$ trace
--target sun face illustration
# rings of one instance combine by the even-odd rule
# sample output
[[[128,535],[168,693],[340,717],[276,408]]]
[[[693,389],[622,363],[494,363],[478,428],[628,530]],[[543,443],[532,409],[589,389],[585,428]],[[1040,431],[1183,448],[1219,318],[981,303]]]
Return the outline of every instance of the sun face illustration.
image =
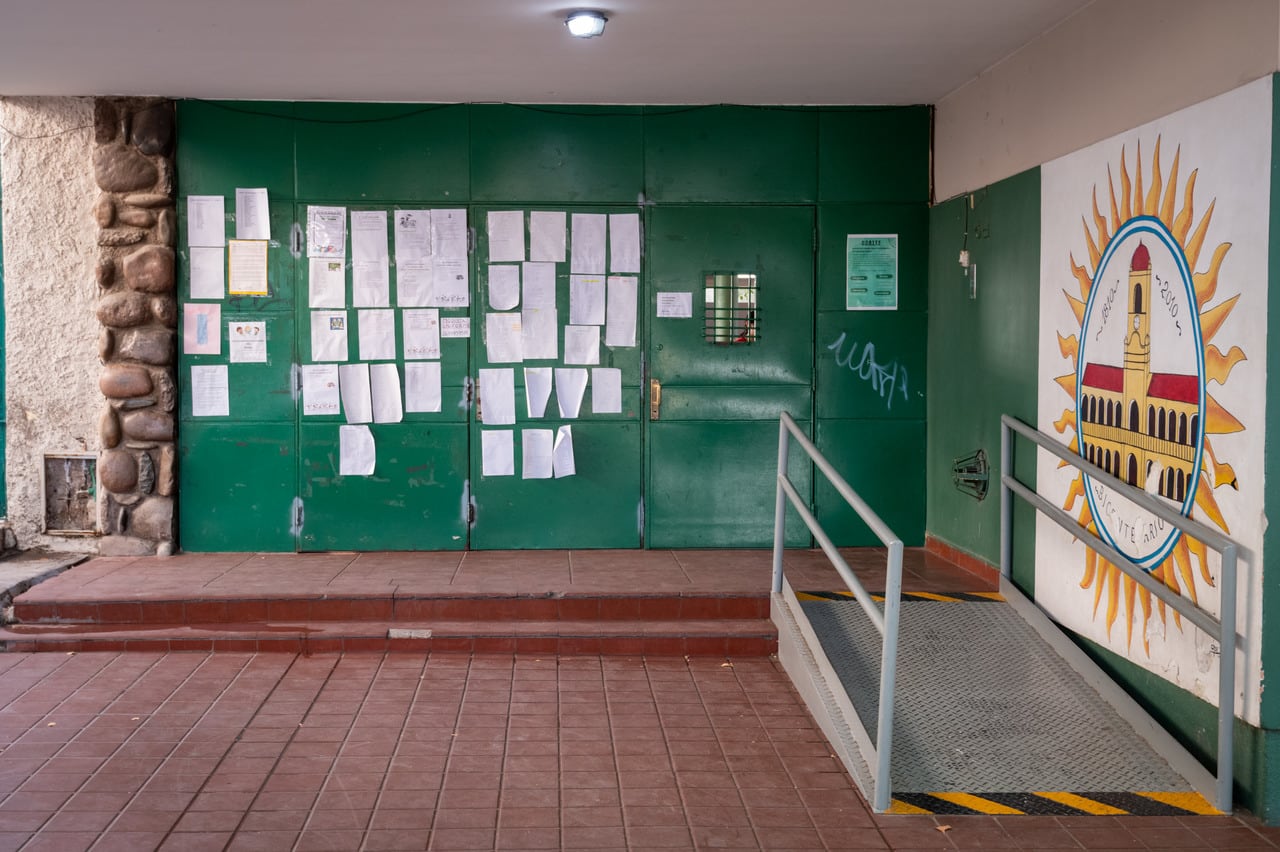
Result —
[[[1163,171],[1157,137],[1145,192],[1141,142],[1130,175],[1127,151],[1121,148],[1118,190],[1108,165],[1109,218],[1098,211],[1098,185],[1093,185],[1092,224],[1081,216],[1088,265],[1068,257],[1079,292],[1062,291],[1079,325],[1076,333],[1058,336],[1059,351],[1071,364],[1071,372],[1054,379],[1073,403],[1053,425],[1059,434],[1071,435],[1069,447],[1110,474],[1104,478],[1081,473],[1072,478],[1063,505],[1079,522],[1176,592],[1198,602],[1198,583],[1215,586],[1205,546],[1120,496],[1113,487],[1116,479],[1149,492],[1184,514],[1230,533],[1214,492],[1222,488],[1238,489],[1235,470],[1216,455],[1212,437],[1244,430],[1242,423],[1215,400],[1210,385],[1225,386],[1235,365],[1247,357],[1237,345],[1224,354],[1214,340],[1241,297],[1218,299],[1219,271],[1232,244],[1222,241],[1208,255],[1205,251],[1216,198],[1196,221],[1194,194],[1197,172],[1193,170],[1179,189],[1180,148],[1167,174]],[[1152,616],[1152,595],[1095,551],[1087,550],[1080,588],[1093,590],[1093,619],[1097,620],[1105,593],[1104,617],[1108,638],[1123,609],[1128,647],[1139,617],[1144,650],[1150,654],[1147,628]],[[1162,626],[1166,618],[1164,602],[1155,601]]]

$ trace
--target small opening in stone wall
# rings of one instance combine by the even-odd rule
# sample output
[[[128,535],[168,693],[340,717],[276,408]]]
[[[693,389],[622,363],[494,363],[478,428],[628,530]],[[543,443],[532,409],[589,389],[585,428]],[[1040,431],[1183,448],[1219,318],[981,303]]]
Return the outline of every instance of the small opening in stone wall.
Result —
[[[53,534],[89,535],[96,534],[97,497],[96,456],[91,454],[45,454],[43,458],[43,501],[45,512],[45,532]]]

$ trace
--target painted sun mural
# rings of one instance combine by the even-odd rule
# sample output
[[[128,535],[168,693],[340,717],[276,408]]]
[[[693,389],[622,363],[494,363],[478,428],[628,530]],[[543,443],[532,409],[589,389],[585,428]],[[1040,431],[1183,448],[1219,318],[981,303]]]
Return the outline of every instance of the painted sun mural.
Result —
[[[1201,591],[1216,584],[1206,546],[1121,497],[1113,487],[1115,479],[1154,494],[1181,513],[1232,534],[1217,497],[1225,489],[1239,490],[1237,469],[1215,449],[1216,437],[1245,430],[1242,422],[1215,399],[1215,389],[1227,386],[1235,367],[1247,358],[1241,347],[1221,339],[1223,325],[1240,304],[1240,287],[1218,279],[1232,243],[1213,240],[1215,198],[1202,206],[1196,196],[1197,168],[1183,176],[1182,151],[1176,149],[1167,168],[1162,159],[1163,140],[1157,135],[1146,157],[1140,139],[1132,152],[1125,146],[1092,191],[1092,210],[1081,217],[1084,250],[1066,258],[1077,288],[1062,291],[1079,328],[1075,333],[1057,335],[1058,350],[1071,369],[1053,380],[1065,396],[1062,414],[1052,425],[1078,454],[1107,471],[1106,477],[1077,474],[1069,485],[1062,507],[1089,529],[1177,593],[1198,601]],[[1086,550],[1079,587],[1092,596],[1092,619],[1103,619],[1108,639],[1121,621],[1130,648],[1136,623],[1145,653],[1150,654],[1149,624],[1154,616],[1167,623],[1166,605],[1146,590],[1093,550]]]

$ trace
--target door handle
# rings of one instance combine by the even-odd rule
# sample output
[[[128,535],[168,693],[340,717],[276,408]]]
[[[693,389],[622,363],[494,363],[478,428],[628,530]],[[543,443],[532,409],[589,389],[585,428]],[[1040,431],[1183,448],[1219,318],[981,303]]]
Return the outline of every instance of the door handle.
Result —
[[[660,410],[662,394],[662,389],[661,382],[655,378],[651,378],[650,383],[650,420],[655,421],[660,419]]]

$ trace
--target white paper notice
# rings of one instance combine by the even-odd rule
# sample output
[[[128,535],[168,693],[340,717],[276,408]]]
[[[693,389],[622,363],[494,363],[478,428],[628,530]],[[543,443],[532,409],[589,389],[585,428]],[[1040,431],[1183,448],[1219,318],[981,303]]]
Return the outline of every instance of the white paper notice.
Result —
[[[490,425],[509,425],[515,423],[514,369],[510,368],[479,369],[479,391],[481,403],[481,422]]]
[[[387,211],[351,211],[351,227],[353,284],[353,305],[359,307],[390,307],[387,232]]]
[[[484,430],[482,434],[482,476],[514,476],[514,459],[513,430]]]
[[[418,307],[430,305],[433,300],[435,288],[435,266],[433,258],[428,257],[416,260],[397,260],[396,271],[396,302],[399,307]]]
[[[440,334],[442,338],[470,338],[470,317],[463,316],[461,317],[445,317],[441,318]]]
[[[372,418],[372,404],[369,371],[367,363],[340,365],[338,369],[341,399],[348,423],[368,423]]]
[[[343,260],[324,257],[309,258],[309,308],[346,308],[345,289],[345,265]]]
[[[487,359],[490,363],[517,363],[523,360],[521,315],[517,313],[490,313],[486,314],[485,340]]]
[[[554,433],[552,429],[524,429],[522,433],[522,479],[544,479],[551,478],[553,474],[553,461],[552,461]]]
[[[393,228],[396,263],[398,267],[407,262],[424,260],[432,256],[431,221],[431,210],[395,210]]]
[[[350,211],[353,262],[386,260],[388,256],[387,229],[387,211]]]
[[[438,309],[409,309],[403,311],[403,344],[405,360],[436,359],[440,358],[440,325]]]
[[[303,415],[336,415],[340,413],[339,374],[337,364],[308,364],[301,367],[303,405]]]
[[[576,469],[571,425],[563,425],[558,428],[553,449],[553,470],[555,479],[575,475]]]
[[[590,365],[599,364],[600,329],[596,326],[565,325],[565,350],[564,363],[569,364],[583,364]]]
[[[692,318],[692,292],[659,292],[657,295],[656,316],[670,318]]]
[[[220,247],[191,247],[189,251],[190,267],[190,299],[222,299],[225,295],[225,256],[224,249]]]
[[[308,205],[308,257],[346,258],[346,207]]]
[[[465,307],[469,306],[469,278],[468,261],[465,255],[460,257],[437,256],[433,258],[432,279],[432,292],[426,302],[427,306],[444,307]]]
[[[606,214],[580,214],[572,214],[571,273],[578,274],[593,274],[602,275],[606,273],[605,262],[605,251],[607,218]]]
[[[602,276],[570,275],[570,323],[577,325],[604,325],[606,317],[605,290],[607,280]]]
[[[544,367],[531,368],[526,366],[524,372],[527,408],[529,418],[543,418],[552,388],[552,368]]]
[[[634,213],[626,214],[609,214],[610,271],[617,273],[640,273],[640,262],[639,215]]]
[[[578,417],[582,399],[584,394],[588,378],[588,370],[577,368],[555,368],[555,387],[560,416],[567,419],[573,419]]]
[[[236,239],[270,240],[270,221],[268,201],[268,192],[266,188],[237,188],[235,192],[236,220]]]
[[[487,229],[489,244],[489,262],[520,262],[525,260],[524,243],[524,211],[490,211],[487,215]]]
[[[529,257],[531,261],[558,262],[565,262],[566,234],[566,213],[562,211],[531,211],[529,224],[530,238]]]
[[[376,459],[376,449],[373,436],[368,426],[358,425],[341,425],[339,429],[340,447],[339,476],[368,476],[374,474]]]
[[[358,310],[359,358],[364,361],[394,360],[396,356],[395,349],[395,332],[394,311],[390,310]]]
[[[228,321],[229,359],[230,363],[267,363],[267,338],[265,321]]]
[[[489,306],[498,311],[507,311],[516,307],[520,300],[520,267],[513,264],[490,264],[488,268],[489,284]]]
[[[605,332],[605,345],[612,347],[634,347],[636,343],[637,295],[637,278],[630,276],[609,276],[608,281],[607,312],[607,322]]]
[[[204,416],[229,416],[228,365],[198,365],[191,368],[192,381],[191,385],[192,415],[197,417]]]
[[[555,265],[551,263],[525,262],[523,266],[523,284],[524,302],[525,306],[556,308],[556,282]]]
[[[345,311],[311,311],[311,361],[346,361],[348,357],[347,318]]]
[[[245,295],[264,296],[268,295],[268,242],[260,240],[229,240],[228,245],[228,292],[233,295]]]
[[[433,257],[466,258],[468,254],[469,236],[465,209],[435,209],[431,211]]]
[[[621,413],[622,409],[621,370],[616,368],[593,368],[591,372],[592,404],[592,413],[599,414]]]
[[[437,413],[441,411],[441,366],[439,361],[420,361],[405,363],[405,409],[409,412]]]
[[[213,355],[220,354],[220,328],[221,304],[185,304],[183,315],[183,353],[191,355]]]
[[[374,423],[399,423],[403,418],[400,378],[397,365],[393,363],[369,365],[372,416]]]
[[[558,339],[558,311],[553,308],[526,306],[521,311],[522,325],[522,352],[524,360],[557,359],[559,354]]]
[[[189,247],[225,247],[225,220],[224,197],[220,195],[199,195],[187,197],[187,243]]]

